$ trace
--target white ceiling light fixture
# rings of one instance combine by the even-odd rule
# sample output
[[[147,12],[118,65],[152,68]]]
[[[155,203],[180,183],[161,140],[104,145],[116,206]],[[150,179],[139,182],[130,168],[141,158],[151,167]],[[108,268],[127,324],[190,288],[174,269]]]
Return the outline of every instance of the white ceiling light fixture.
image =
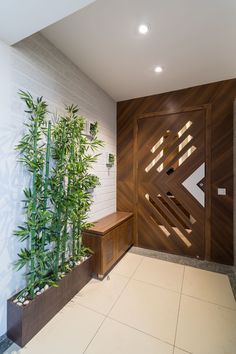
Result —
[[[235,78],[236,68],[236,60],[231,59],[236,57],[236,46],[231,44],[235,42],[235,30],[236,26],[235,15],[236,0],[219,1],[204,1],[204,16],[202,16],[202,1],[126,0],[111,0],[106,2],[97,0],[86,8],[46,28],[42,34],[51,42],[116,101],[121,101],[185,88],[217,81]],[[138,30],[140,24],[148,24],[150,31],[146,34],[141,34]],[[1,8],[6,4],[14,2],[10,1],[0,1],[0,28],[1,26]],[[160,73],[154,72],[155,66],[162,66],[164,70]],[[212,3],[217,3],[215,10],[212,16]],[[180,21],[187,16],[188,20],[180,26]],[[180,4],[185,3],[184,11]],[[204,57],[198,54],[204,52]]]
[[[144,35],[148,33],[150,30],[149,26],[145,24],[141,24],[138,28],[139,33]]]
[[[164,69],[160,66],[156,66],[154,70],[156,73],[161,73],[163,70]]]

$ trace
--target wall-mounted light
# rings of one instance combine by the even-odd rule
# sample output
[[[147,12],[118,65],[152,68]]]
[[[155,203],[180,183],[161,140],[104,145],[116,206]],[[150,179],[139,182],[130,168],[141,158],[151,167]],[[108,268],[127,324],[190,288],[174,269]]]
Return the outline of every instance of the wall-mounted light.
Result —
[[[115,162],[115,155],[111,153],[108,153],[107,156],[107,161],[106,165],[108,168],[112,168],[110,167],[114,166]]]

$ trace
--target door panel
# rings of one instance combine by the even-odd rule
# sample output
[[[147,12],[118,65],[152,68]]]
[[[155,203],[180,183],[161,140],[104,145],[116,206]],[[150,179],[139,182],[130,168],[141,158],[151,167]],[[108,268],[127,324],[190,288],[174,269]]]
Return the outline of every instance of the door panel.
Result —
[[[200,258],[204,258],[205,244],[205,212],[206,208],[205,183],[205,171],[206,167],[205,150],[205,110],[202,110],[159,116],[138,120],[137,147],[137,222],[138,242],[139,246],[147,248]]]

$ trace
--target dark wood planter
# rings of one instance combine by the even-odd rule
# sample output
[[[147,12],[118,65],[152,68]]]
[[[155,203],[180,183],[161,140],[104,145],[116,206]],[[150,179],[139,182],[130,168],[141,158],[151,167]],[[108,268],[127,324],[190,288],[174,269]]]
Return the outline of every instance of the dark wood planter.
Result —
[[[25,346],[65,305],[87,284],[92,277],[92,266],[93,256],[91,256],[86,260],[77,266],[69,273],[58,282],[59,287],[51,287],[40,295],[35,297],[28,305],[21,307],[12,302],[15,296],[9,299],[7,303],[7,337],[13,341],[21,347]]]

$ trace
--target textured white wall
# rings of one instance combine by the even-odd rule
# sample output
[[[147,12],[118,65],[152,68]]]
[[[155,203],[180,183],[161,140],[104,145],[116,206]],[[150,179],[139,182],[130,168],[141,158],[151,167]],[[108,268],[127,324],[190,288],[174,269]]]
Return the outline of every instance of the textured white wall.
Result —
[[[114,166],[109,173],[106,164],[106,152],[116,153],[116,105],[114,101],[74,65],[68,59],[39,33],[28,38],[11,48],[0,42],[0,159],[0,337],[6,330],[6,300],[22,286],[24,281],[23,274],[13,270],[12,264],[17,257],[17,252],[22,245],[17,242],[13,232],[23,219],[21,199],[22,199],[22,190],[27,182],[27,176],[20,165],[16,161],[16,154],[14,147],[24,130],[23,122],[25,122],[24,105],[19,99],[17,93],[19,89],[28,90],[35,96],[43,96],[49,104],[49,110],[53,113],[63,113],[64,104],[74,103],[79,105],[81,114],[90,120],[99,122],[100,130],[100,138],[106,142],[94,172],[100,178],[101,184],[94,192],[95,201],[90,214],[90,219],[95,220],[116,210],[116,170]]]
[[[234,102],[234,151],[233,149],[234,155],[234,263],[235,275],[236,273],[236,99]]]

